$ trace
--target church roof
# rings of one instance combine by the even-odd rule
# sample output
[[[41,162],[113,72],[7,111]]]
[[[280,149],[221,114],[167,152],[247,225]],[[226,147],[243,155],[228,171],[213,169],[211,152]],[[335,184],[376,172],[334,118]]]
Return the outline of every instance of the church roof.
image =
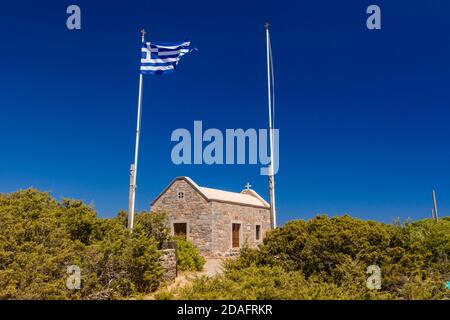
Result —
[[[261,206],[261,205],[269,207],[269,204],[261,198],[260,199],[252,195],[243,193],[239,193],[203,187],[200,187],[200,190],[205,194],[206,194],[208,199],[212,200],[216,200],[228,202],[246,204],[256,206]]]
[[[152,206],[159,198],[175,181],[180,180],[185,180],[195,189],[208,201],[217,201],[231,203],[254,206],[259,207],[270,208],[270,205],[258,194],[254,190],[248,189],[244,189],[241,193],[226,191],[218,189],[203,187],[198,186],[191,178],[184,176],[175,178],[172,182],[152,203]]]

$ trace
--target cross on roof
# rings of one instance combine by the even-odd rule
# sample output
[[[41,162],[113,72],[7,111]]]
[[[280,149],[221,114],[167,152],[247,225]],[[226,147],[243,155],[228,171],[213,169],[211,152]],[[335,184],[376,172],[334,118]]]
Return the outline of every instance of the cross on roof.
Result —
[[[248,191],[251,187],[250,183],[248,181],[247,184],[246,183],[245,187]]]

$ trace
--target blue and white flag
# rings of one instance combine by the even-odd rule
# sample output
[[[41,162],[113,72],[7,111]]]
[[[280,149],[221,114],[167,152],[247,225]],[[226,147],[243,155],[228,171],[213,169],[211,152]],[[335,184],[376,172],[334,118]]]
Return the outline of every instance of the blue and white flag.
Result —
[[[183,41],[185,42],[170,44],[159,44],[148,42],[142,44],[141,71],[142,74],[163,74],[173,72],[182,56],[190,51],[190,41]]]

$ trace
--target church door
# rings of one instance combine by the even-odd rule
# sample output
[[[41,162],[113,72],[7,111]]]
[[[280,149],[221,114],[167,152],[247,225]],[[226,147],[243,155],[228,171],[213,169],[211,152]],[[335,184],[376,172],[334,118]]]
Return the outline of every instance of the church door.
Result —
[[[233,223],[232,226],[232,247],[235,248],[239,248],[240,246],[240,224]]]

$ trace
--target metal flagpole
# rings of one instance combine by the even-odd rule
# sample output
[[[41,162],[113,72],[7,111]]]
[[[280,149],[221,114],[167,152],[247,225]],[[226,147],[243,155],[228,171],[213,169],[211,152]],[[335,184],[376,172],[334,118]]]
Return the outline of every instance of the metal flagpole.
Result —
[[[134,164],[131,165],[130,172],[130,182],[129,197],[128,220],[128,230],[132,231],[134,223],[135,200],[136,186],[136,182],[138,163],[139,138],[140,135],[141,117],[142,95],[143,76],[140,71],[139,86],[138,108],[137,121],[136,138],[135,153]],[[145,41],[145,36],[146,32],[143,28],[141,31],[141,39],[143,44]]]
[[[270,25],[267,21],[265,25],[266,35],[266,41],[267,63],[267,68],[268,90],[268,97],[269,119],[269,124],[270,146],[270,158],[271,162],[269,168],[269,187],[270,201],[271,225],[272,229],[276,229],[276,217],[275,194],[275,185],[273,169],[274,159],[273,136],[272,113],[272,104],[271,81],[271,55],[270,40],[269,29]]]
[[[432,191],[433,207],[433,215],[432,217],[435,222],[438,222],[438,214],[437,203],[435,190]]]

